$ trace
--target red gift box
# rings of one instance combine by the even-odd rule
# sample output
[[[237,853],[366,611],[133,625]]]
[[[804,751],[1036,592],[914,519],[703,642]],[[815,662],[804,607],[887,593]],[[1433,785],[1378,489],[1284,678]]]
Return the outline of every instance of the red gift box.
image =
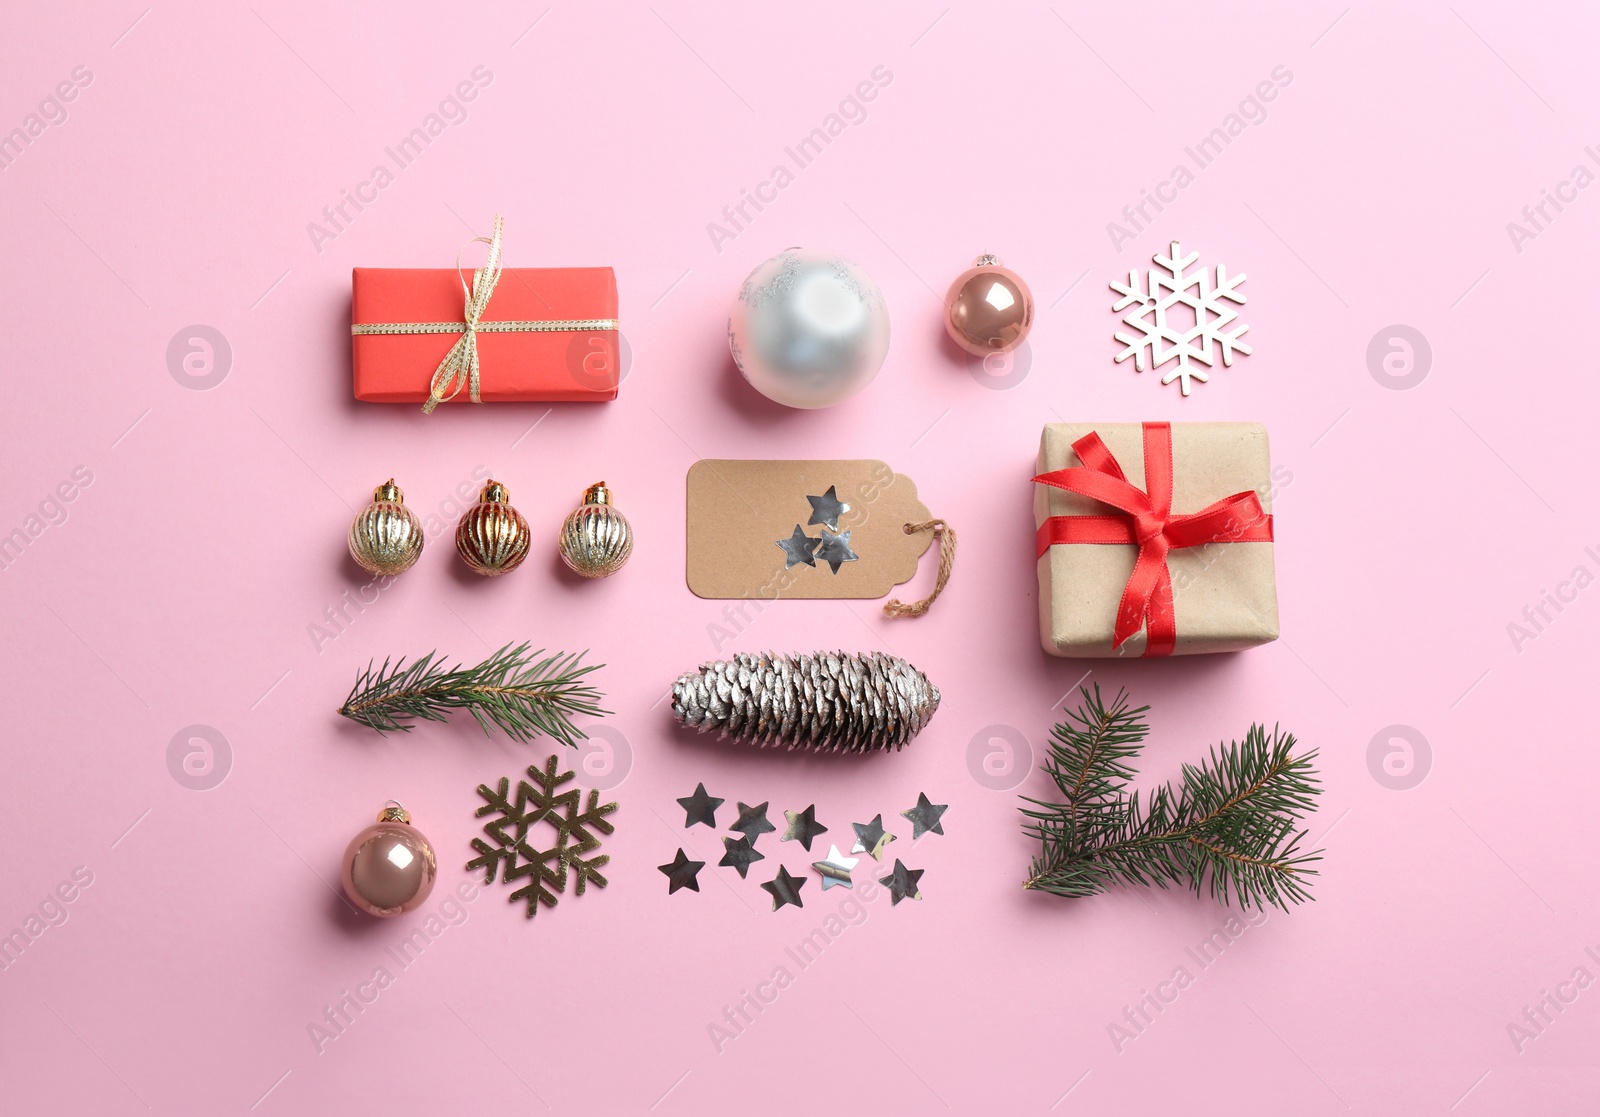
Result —
[[[475,342],[481,371],[478,398],[483,402],[518,401],[608,401],[617,397],[619,376],[618,301],[614,271],[608,267],[585,268],[504,268],[477,325]],[[425,403],[430,399],[436,369],[467,332],[463,279],[456,269],[406,269],[354,268],[352,279],[352,355],[354,395],[363,401]],[[455,402],[471,402],[471,392],[464,385],[451,399]],[[481,273],[464,272],[468,282],[483,282]]]

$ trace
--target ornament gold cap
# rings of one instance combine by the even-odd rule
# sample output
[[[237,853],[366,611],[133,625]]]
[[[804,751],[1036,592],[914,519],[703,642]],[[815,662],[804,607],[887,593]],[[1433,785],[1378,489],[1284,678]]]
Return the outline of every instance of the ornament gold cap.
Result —
[[[403,503],[403,492],[395,483],[395,479],[391,478],[373,490],[373,502]]]
[[[480,497],[480,503],[507,503],[509,499],[508,489],[501,482],[491,479],[485,484]]]
[[[986,253],[977,257],[974,262],[974,267],[997,266],[1003,266],[1003,261],[997,255]]]
[[[592,485],[585,490],[583,497],[583,504],[611,505],[611,493],[603,480]]]
[[[410,824],[412,818],[407,810],[395,800],[389,800],[380,812],[377,818],[378,822],[397,822]]]

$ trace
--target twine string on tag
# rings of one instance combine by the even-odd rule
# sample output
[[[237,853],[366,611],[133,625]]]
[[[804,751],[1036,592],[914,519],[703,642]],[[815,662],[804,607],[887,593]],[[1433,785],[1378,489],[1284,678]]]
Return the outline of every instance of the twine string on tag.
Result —
[[[935,585],[930,595],[923,599],[906,604],[895,597],[883,606],[883,614],[890,618],[909,617],[918,617],[926,614],[933,603],[945,589],[953,567],[957,543],[956,534],[943,519],[934,519],[919,523],[905,523],[902,528],[903,534],[910,535],[923,531],[932,530],[939,542],[939,559]]]

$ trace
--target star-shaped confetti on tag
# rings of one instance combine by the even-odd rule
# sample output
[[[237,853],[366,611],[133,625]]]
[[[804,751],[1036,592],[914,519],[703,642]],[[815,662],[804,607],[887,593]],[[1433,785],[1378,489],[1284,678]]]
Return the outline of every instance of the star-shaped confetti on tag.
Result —
[[[837,499],[836,486],[830,486],[826,493],[821,496],[806,496],[812,510],[808,525],[823,525],[836,531],[840,517],[851,510],[851,506]]]
[[[797,524],[789,538],[775,541],[777,546],[785,552],[785,570],[800,564],[816,567],[814,554],[819,546],[819,540],[807,536],[801,526]]]
[[[835,575],[839,572],[840,566],[845,562],[857,561],[859,556],[849,547],[852,532],[848,531],[835,535],[824,529],[816,551],[816,558],[828,563]]]

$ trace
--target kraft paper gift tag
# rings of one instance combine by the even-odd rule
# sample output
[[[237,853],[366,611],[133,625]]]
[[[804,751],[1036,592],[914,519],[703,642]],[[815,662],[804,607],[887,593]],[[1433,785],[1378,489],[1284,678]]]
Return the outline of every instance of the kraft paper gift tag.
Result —
[[[709,459],[696,462],[687,474],[687,582],[694,595],[710,599],[879,599],[915,574],[919,560],[938,534],[942,535],[939,589],[953,560],[954,538],[918,498],[915,483],[879,460],[743,460]],[[894,615],[917,615],[926,607],[899,606],[915,612],[890,612]]]

